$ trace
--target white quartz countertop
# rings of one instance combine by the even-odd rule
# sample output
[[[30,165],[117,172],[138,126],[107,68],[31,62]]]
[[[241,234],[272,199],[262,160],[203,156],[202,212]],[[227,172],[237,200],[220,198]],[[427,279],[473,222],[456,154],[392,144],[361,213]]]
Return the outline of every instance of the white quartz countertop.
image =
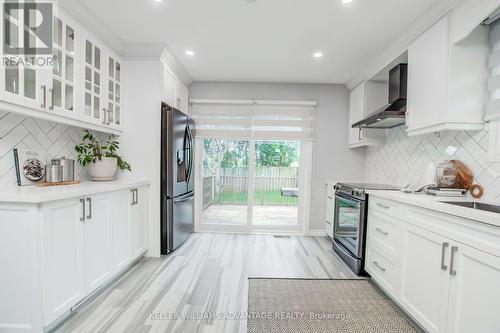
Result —
[[[471,201],[495,205],[500,205],[500,203],[490,202],[472,198],[473,197],[450,197],[434,196],[423,193],[406,193],[399,191],[390,191],[370,190],[365,192],[370,195],[391,200],[432,210],[460,217],[500,227],[500,214],[486,211],[448,204],[442,202],[471,202]]]
[[[43,187],[31,186],[4,186],[0,187],[0,202],[17,203],[40,203],[90,195],[108,192],[116,191],[133,187],[149,185],[149,180],[118,180],[107,182],[94,182],[88,181],[73,185]]]

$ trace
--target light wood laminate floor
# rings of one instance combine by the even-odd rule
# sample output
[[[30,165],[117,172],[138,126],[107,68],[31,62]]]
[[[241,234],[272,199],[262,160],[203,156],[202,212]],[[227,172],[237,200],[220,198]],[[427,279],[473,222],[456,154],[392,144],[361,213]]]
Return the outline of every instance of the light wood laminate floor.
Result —
[[[335,255],[331,247],[331,242],[325,237],[277,237],[269,235],[193,234],[185,244],[169,256],[158,258],[146,258],[94,300],[79,309],[77,314],[55,331],[60,332],[199,332],[207,333],[231,332],[246,332],[246,320],[231,319],[227,320],[225,316],[236,316],[246,312],[248,288],[248,277],[293,277],[316,278],[353,278],[354,276],[344,263]],[[184,316],[195,314],[197,319],[185,319]],[[208,315],[221,317],[219,318],[203,318]]]

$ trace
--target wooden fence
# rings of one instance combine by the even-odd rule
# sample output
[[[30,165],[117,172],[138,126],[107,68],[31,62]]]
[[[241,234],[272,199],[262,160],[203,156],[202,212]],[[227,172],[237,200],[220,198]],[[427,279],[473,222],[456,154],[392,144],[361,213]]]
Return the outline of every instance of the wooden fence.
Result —
[[[222,169],[216,170],[215,175],[208,175],[203,178],[203,207],[206,208],[212,204],[246,204],[248,201],[248,168],[232,168],[230,169]],[[281,190],[284,188],[298,188],[298,168],[290,168],[268,167],[266,168],[256,168],[254,178],[254,188],[253,199],[255,205],[276,205],[297,206],[297,198],[281,196]]]

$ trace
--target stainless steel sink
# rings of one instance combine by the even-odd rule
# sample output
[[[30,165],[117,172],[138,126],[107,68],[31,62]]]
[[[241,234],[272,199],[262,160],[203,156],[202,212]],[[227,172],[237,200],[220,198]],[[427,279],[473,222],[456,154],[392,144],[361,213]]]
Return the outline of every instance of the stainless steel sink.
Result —
[[[496,213],[500,213],[500,206],[481,203],[475,202],[459,202],[447,201],[449,202],[442,201],[442,203],[443,203],[464,207],[474,209],[491,212]]]

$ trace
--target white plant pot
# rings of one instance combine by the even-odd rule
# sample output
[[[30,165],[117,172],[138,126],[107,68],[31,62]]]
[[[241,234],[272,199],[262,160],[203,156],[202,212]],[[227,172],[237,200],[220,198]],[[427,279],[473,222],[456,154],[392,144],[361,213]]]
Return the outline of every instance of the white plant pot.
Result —
[[[86,166],[87,171],[93,181],[110,181],[114,180],[116,172],[118,167],[117,162],[117,158],[103,157],[102,156],[102,160],[96,160],[95,163],[91,163]]]

